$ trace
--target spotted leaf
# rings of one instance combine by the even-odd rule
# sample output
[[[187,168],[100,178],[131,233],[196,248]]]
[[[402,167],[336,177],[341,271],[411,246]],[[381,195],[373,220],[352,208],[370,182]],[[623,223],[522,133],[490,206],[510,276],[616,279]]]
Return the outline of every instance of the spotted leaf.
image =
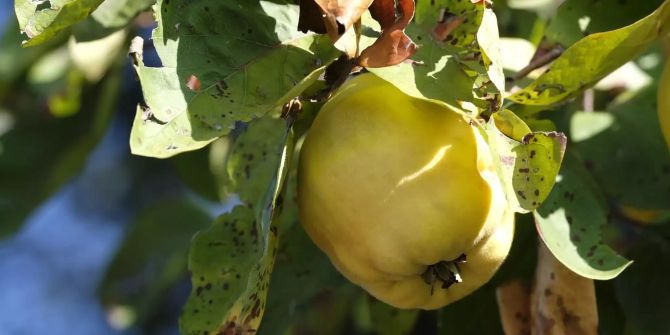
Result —
[[[610,247],[603,242],[603,230],[608,222],[608,210],[607,205],[591,177],[577,157],[568,154],[556,182],[549,196],[540,208],[534,212],[535,221],[541,237],[553,255],[562,263],[571,270],[584,277],[601,280],[614,278],[624,270],[631,262],[619,255]]]

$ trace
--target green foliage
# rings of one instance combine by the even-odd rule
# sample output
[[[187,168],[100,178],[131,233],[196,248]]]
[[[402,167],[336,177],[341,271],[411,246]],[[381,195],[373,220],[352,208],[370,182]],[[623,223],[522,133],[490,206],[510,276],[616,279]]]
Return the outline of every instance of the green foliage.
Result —
[[[94,11],[104,0],[52,0],[44,2],[40,2],[28,0],[15,0],[15,9],[21,30],[29,39],[25,41],[24,46],[32,46],[42,43],[51,38],[59,32],[84,19]]]
[[[540,235],[547,246],[557,259],[570,269],[582,276],[595,279],[611,279],[620,274],[631,262],[619,255],[604,243],[603,233],[608,221],[608,213],[609,209],[597,187],[580,161],[572,155],[568,155],[566,160],[562,166],[556,183],[547,199],[540,208],[535,211],[535,217]]]
[[[662,4],[663,0],[648,0],[644,1],[628,0],[567,0],[561,4],[545,31],[546,38],[551,42],[559,43],[566,47],[591,34],[616,29],[623,26],[629,25],[651,13]]]
[[[175,283],[186,277],[187,253],[192,236],[200,229],[206,228],[211,223],[211,216],[187,199],[174,198],[162,200],[142,210],[137,216],[112,262],[99,289],[102,302],[108,309],[124,308],[133,314],[135,322],[141,325],[156,314],[164,300],[165,294]]]
[[[510,206],[517,212],[527,212],[539,207],[546,198],[551,190],[562,161],[566,143],[566,137],[562,133],[550,132],[532,132],[526,124],[512,112],[503,110],[492,117],[486,126],[486,130],[496,166],[504,186]]]
[[[282,184],[287,174],[293,150],[293,139],[291,125],[283,127],[268,116],[249,125],[248,129],[235,140],[227,166],[229,171],[240,164],[245,165],[234,178],[233,189],[240,192],[239,196],[242,203],[217,219],[211,228],[198,233],[193,240],[189,260],[193,287],[180,321],[181,332],[185,334],[201,334],[205,332],[255,332],[258,328],[264,311],[269,284],[278,246],[278,231],[275,217],[282,207],[283,200]],[[280,136],[262,136],[274,133]],[[253,161],[254,169],[249,165]]]
[[[408,334],[414,327],[419,315],[419,310],[399,310],[374,299],[371,296],[369,301],[368,301],[370,312],[372,327],[377,334],[394,335],[401,335]]]
[[[121,73],[118,60],[128,43],[108,44],[104,52],[110,59],[95,61],[102,80],[95,86],[87,68],[74,58],[90,56],[73,42],[94,41],[134,26],[133,19],[151,6],[158,24],[151,37],[162,64],[154,68],[143,62],[144,41],[136,37],[129,50],[145,99],[137,108],[129,145],[134,154],[170,159],[178,176],[196,195],[215,202],[232,201],[235,209],[219,216],[208,229],[210,217],[188,199],[162,200],[140,212],[110,267],[100,290],[105,305],[131,309],[140,325],[157,313],[164,294],[191,271],[192,290],[179,323],[183,334],[253,333],[272,334],[406,334],[435,318],[438,334],[501,334],[495,298],[495,286],[513,278],[532,281],[537,234],[562,263],[583,277],[614,280],[597,286],[602,334],[665,334],[670,327],[667,263],[670,237],[670,159],[656,120],[656,84],[616,96],[616,90],[596,91],[596,111],[586,111],[573,100],[624,63],[634,60],[657,80],[647,63],[660,52],[648,48],[670,31],[670,1],[566,0],[556,11],[550,0],[494,2],[496,13],[483,1],[438,0],[417,2],[414,21],[404,31],[420,47],[411,60],[392,67],[368,69],[410,95],[458,107],[481,120],[512,208],[522,214],[533,210],[533,215],[517,215],[516,237],[508,259],[492,281],[473,294],[437,312],[401,311],[374,300],[345,280],[315,246],[298,223],[295,179],[294,144],[306,132],[330,90],[333,60],[340,55],[327,36],[297,31],[299,6],[294,1],[140,0],[15,0],[17,18],[0,41],[0,219],[0,237],[13,232],[35,207],[79,172],[107,128],[115,107]],[[524,38],[537,47],[558,44],[568,47],[539,77],[514,83],[527,86],[513,93],[506,91],[498,29],[505,35]],[[282,106],[298,96],[304,108],[294,124],[277,117]],[[362,22],[361,47],[371,45],[380,34],[380,26],[366,15]],[[22,50],[20,29],[28,38]],[[188,241],[198,229],[187,256]],[[71,46],[64,46],[71,31]]]
[[[78,173],[84,165],[90,153],[103,136],[114,112],[120,81],[120,73],[117,72],[105,79],[98,88],[85,87],[79,76],[74,82],[62,77],[57,73],[55,77],[34,69],[39,63],[30,69],[33,91],[19,91],[12,85],[19,85],[28,68],[24,68],[22,72],[4,72],[7,76],[0,79],[0,98],[5,97],[6,108],[0,107],[0,128],[4,128],[0,133],[0,173],[3,177],[0,193],[0,215],[3,223],[0,227],[0,236],[4,236],[13,232],[21,225],[34,208]],[[62,73],[66,76],[72,74],[74,70],[69,70],[67,53],[56,52],[65,57],[65,68]],[[98,97],[94,100],[82,100],[78,94],[83,90]],[[10,46],[6,55],[21,55],[13,52]],[[35,53],[28,51],[29,56],[43,54],[44,50]],[[88,109],[87,113],[78,113],[80,108]],[[7,35],[16,35],[15,31]],[[75,97],[70,96],[74,90]],[[44,105],[50,107],[45,110]]]
[[[606,112],[596,112],[592,113],[578,112],[573,115],[571,121],[571,133],[580,135],[580,139],[575,139],[575,149],[579,152],[593,176],[607,196],[621,206],[630,206],[638,209],[670,212],[670,155],[662,154],[668,150],[662,136],[656,111],[656,98],[657,86],[651,85],[638,92],[623,96],[612,104]],[[597,124],[601,125],[594,129],[585,130],[584,128]]]
[[[663,23],[670,21],[670,2],[666,2],[650,15],[628,26],[615,30],[590,35],[578,41],[569,48],[538,78],[524,89],[514,93],[507,98],[516,103],[532,105],[553,105],[574,97],[585,89],[591,87],[608,74],[642,53],[653,42],[661,35]]]
[[[670,328],[670,321],[667,317],[667,313],[670,308],[670,291],[667,284],[670,279],[670,270],[667,266],[670,255],[670,238],[648,231],[639,231],[636,235],[629,256],[636,260],[632,265],[617,278],[614,284],[617,296],[627,320],[627,324],[630,334],[641,334],[657,335],[666,334]]]
[[[445,0],[443,1],[417,2],[416,23],[408,27],[407,34],[421,46],[412,58],[413,63],[402,63],[393,67],[368,69],[378,76],[392,83],[404,92],[415,97],[439,100],[458,107],[461,102],[472,102],[485,109],[495,112],[500,106],[500,94],[504,89],[504,80],[498,47],[498,35],[495,16],[492,11],[479,4],[474,4],[468,1]],[[461,17],[460,23],[444,42],[434,38],[435,32],[444,26],[439,17],[442,8],[447,12]]]
[[[238,3],[209,0],[191,1],[158,1],[155,12],[158,27],[154,30],[153,39],[162,63],[160,68],[145,67],[142,62],[141,47],[133,49],[137,72],[142,84],[147,109],[138,108],[130,142],[133,153],[154,157],[168,157],[182,152],[201,148],[221,136],[228,134],[238,121],[250,121],[277,109],[316,80],[322,64],[327,64],[338,55],[326,37],[299,33],[296,29],[298,9],[296,5],[257,1],[250,1]]]

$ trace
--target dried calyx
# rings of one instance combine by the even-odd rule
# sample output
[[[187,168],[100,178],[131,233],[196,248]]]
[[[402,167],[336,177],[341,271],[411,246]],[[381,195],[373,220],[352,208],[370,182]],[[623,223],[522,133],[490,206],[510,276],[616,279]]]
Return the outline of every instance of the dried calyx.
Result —
[[[462,254],[454,260],[448,261],[441,261],[435,264],[428,266],[426,270],[422,275],[422,277],[427,284],[431,286],[431,295],[433,295],[435,284],[442,281],[441,289],[447,289],[453,284],[462,282],[459,265],[466,262],[466,254]]]

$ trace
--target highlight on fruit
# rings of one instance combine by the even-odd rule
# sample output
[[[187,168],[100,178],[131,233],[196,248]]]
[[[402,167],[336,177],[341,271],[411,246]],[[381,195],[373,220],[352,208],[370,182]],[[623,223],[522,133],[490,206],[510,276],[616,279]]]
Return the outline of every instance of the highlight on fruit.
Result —
[[[348,80],[322,108],[306,136],[301,151],[298,172],[298,198],[300,219],[307,233],[344,276],[380,300],[399,308],[437,309],[466,296],[490,280],[509,252],[514,231],[514,214],[508,207],[502,187],[494,168],[490,151],[478,128],[462,114],[447,105],[408,96],[391,84],[369,72]]]

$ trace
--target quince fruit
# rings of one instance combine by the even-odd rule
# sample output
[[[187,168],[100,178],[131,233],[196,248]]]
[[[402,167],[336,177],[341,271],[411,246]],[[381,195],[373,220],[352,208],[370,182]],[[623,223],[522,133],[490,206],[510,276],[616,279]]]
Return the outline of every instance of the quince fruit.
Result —
[[[298,198],[300,219],[307,233],[319,248],[327,254],[334,265],[344,276],[380,300],[399,308],[435,309],[468,295],[490,279],[508,254],[513,238],[514,214],[508,207],[504,192],[493,165],[491,153],[479,130],[460,113],[443,104],[408,96],[391,84],[368,72],[347,81],[321,109],[303,143],[298,171]]]
[[[668,58],[664,67],[664,70],[661,76],[658,89],[658,103],[657,101],[658,114],[662,131],[669,149],[670,151],[670,58]],[[670,37],[668,37],[668,38],[670,42]]]

